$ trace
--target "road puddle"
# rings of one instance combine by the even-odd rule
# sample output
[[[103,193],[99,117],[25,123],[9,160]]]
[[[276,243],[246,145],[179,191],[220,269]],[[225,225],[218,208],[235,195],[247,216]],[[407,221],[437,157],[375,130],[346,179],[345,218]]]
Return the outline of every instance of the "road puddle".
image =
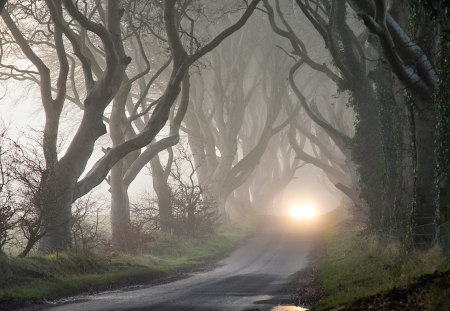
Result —
[[[280,305],[271,309],[271,311],[306,311],[309,309],[305,308],[296,306],[284,306]]]

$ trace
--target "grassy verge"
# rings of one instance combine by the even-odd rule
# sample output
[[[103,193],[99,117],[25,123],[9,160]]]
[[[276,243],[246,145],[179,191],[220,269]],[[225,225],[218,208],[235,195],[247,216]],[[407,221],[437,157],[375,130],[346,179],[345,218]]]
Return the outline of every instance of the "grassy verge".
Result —
[[[352,227],[344,222],[338,225],[331,226],[325,233],[327,252],[327,257],[321,262],[319,270],[319,277],[322,282],[325,292],[325,297],[315,306],[313,310],[327,310],[334,309],[339,310],[342,305],[348,304],[362,298],[385,292],[394,288],[408,288],[409,285],[418,280],[420,276],[438,271],[448,271],[450,267],[450,260],[444,257],[440,248],[435,247],[426,251],[407,252],[397,243],[379,243],[374,236]],[[436,294],[431,292],[430,297]]]
[[[115,254],[105,255],[90,253],[61,253],[25,258],[14,258],[0,257],[0,302],[31,301],[61,297],[88,291],[106,289],[123,285],[134,284],[151,280],[161,277],[172,275],[203,265],[231,250],[236,243],[253,233],[254,227],[230,226],[220,230],[217,234],[205,239],[186,239],[165,235],[158,236],[155,242],[151,244],[144,254],[134,256],[123,254]]]

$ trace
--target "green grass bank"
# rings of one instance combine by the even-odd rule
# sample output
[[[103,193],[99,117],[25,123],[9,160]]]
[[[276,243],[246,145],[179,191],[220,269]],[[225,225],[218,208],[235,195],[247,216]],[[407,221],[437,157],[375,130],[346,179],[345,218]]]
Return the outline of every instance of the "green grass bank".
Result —
[[[381,242],[371,234],[344,221],[337,224],[333,224],[326,227],[325,234],[327,257],[322,260],[319,267],[319,277],[324,289],[325,295],[311,310],[361,310],[371,305],[376,307],[372,310],[386,310],[379,306],[389,300],[399,299],[406,295],[406,303],[412,303],[412,299],[419,300],[413,303],[424,303],[420,310],[439,310],[440,306],[449,302],[450,298],[450,284],[448,278],[450,267],[450,259],[444,256],[441,250],[438,246],[425,251],[407,251],[398,243]],[[424,278],[439,274],[439,272],[444,272],[447,276],[436,278],[437,281],[423,282]],[[397,299],[395,295],[400,295]]]
[[[2,304],[38,301],[44,299],[52,299],[76,294],[84,292],[90,292],[146,282],[163,277],[171,276],[194,269],[211,262],[230,251],[240,241],[252,234],[256,226],[233,225],[222,228],[215,234],[210,237],[202,239],[184,238],[169,235],[159,234],[143,253],[135,256],[118,253],[100,254],[102,253],[82,252],[56,253],[51,255],[22,258],[0,257],[0,309]]]

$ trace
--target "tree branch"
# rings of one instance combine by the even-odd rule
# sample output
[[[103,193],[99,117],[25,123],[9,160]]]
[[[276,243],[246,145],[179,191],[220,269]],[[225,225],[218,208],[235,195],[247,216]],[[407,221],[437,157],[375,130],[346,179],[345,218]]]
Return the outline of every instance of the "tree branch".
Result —
[[[326,121],[315,114],[311,109],[307,103],[305,98],[298,88],[294,80],[294,75],[298,68],[300,68],[304,61],[299,61],[290,68],[289,75],[289,80],[291,87],[293,90],[300,103],[309,117],[317,124],[323,128],[337,143],[338,147],[346,154],[352,140],[344,134],[339,131],[332,126]]]
[[[376,34],[379,38],[384,53],[394,72],[399,79],[408,89],[414,95],[427,101],[431,100],[437,81],[436,72],[427,56],[418,44],[414,43],[400,26],[386,10],[383,0],[376,0],[375,3],[371,0],[350,0],[349,2],[354,10],[359,14],[370,31]],[[412,66],[405,63],[409,60],[413,61]]]
[[[239,20],[234,24],[226,29],[204,47],[191,56],[187,56],[187,53],[179,50],[182,46],[179,39],[177,29],[178,25],[175,20],[174,7],[176,0],[167,0],[165,3],[164,16],[169,45],[174,59],[174,63],[171,76],[169,82],[165,91],[157,105],[149,121],[143,131],[135,137],[110,149],[94,166],[83,179],[77,183],[76,190],[77,195],[85,193],[99,184],[103,181],[112,167],[121,159],[129,153],[135,150],[142,148],[150,143],[164,126],[168,119],[170,110],[180,91],[180,85],[190,65],[198,59],[219,45],[223,40],[242,27],[253,12],[260,0],[253,0]],[[66,2],[71,0],[63,0]]]

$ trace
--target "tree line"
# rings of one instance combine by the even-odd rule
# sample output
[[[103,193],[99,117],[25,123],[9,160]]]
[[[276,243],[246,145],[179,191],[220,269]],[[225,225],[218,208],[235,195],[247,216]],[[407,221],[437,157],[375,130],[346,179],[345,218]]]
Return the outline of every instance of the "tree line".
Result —
[[[1,1],[2,14],[0,76],[28,86],[30,82],[38,86],[45,119],[39,151],[32,152],[31,161],[12,161],[7,153],[25,154],[23,146],[2,140],[2,182],[0,222],[0,238],[6,243],[14,223],[20,225],[27,238],[24,256],[38,243],[41,253],[69,249],[73,246],[74,206],[103,181],[109,184],[112,243],[116,249],[128,250],[134,237],[129,192],[130,185],[145,167],[151,170],[153,188],[157,196],[156,213],[160,230],[186,232],[176,215],[182,213],[194,228],[196,219],[218,218],[224,220],[234,214],[249,213],[276,205],[283,190],[306,164],[316,166],[349,203],[353,216],[384,237],[401,239],[411,246],[428,247],[435,241],[437,225],[447,222],[449,217],[449,127],[448,81],[449,13],[447,1],[321,0],[271,1],[267,0],[210,2],[198,0],[139,1],[99,1],[46,0],[42,1]],[[75,131],[60,151],[62,112],[75,106],[82,112]],[[87,171],[99,142],[107,133],[111,144]],[[15,187],[22,190],[20,209],[14,199]]]

